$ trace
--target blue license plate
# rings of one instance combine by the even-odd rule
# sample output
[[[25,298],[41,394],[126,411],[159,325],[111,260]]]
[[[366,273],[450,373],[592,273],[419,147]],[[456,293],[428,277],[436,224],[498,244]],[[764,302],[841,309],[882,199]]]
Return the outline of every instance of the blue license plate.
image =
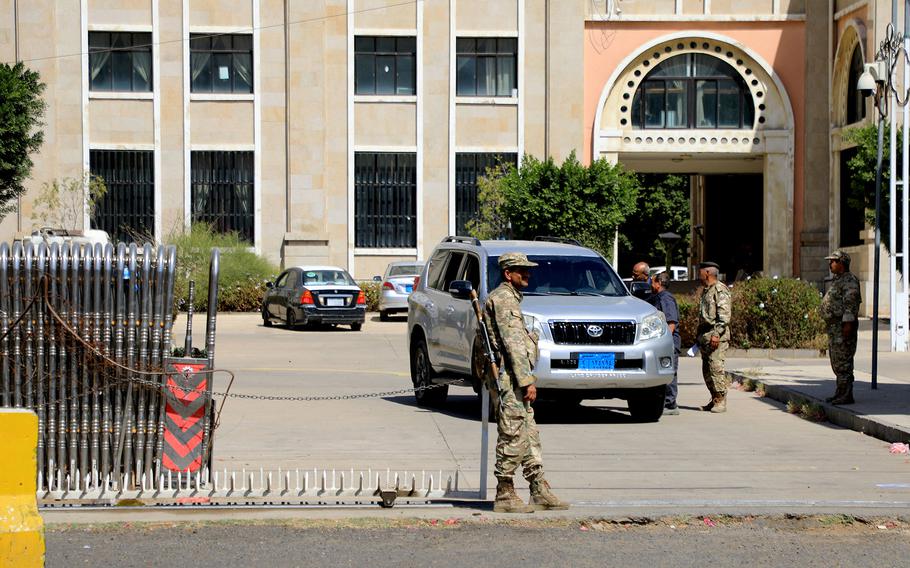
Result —
[[[413,290],[413,285],[412,285],[408,284],[410,285],[405,285],[405,290],[407,293],[411,293]]]
[[[578,365],[578,370],[613,370],[615,366],[616,353],[607,353],[587,354],[583,353],[579,354]]]

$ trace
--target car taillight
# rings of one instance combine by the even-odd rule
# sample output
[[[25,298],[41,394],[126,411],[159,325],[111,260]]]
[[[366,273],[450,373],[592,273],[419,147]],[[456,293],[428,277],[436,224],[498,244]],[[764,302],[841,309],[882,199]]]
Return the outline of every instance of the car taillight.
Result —
[[[420,276],[416,276],[413,283],[413,287],[415,290],[418,286],[420,282]]]
[[[365,293],[362,291],[360,291],[357,300],[357,305],[364,305],[366,304]]]
[[[391,290],[394,290],[394,285],[390,282],[387,281],[382,284],[383,288]]]
[[[314,298],[309,290],[305,290],[300,298],[300,304],[310,305],[314,305]]]

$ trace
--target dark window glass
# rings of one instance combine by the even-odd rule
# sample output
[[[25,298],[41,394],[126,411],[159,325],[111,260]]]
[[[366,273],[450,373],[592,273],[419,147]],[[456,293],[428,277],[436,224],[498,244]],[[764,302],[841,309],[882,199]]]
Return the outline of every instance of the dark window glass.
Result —
[[[513,97],[517,91],[517,38],[458,38],[456,42],[456,95],[461,96],[484,96]]]
[[[145,32],[89,32],[89,83],[91,91],[142,92],[150,92],[152,88],[152,56],[151,33]]]
[[[456,153],[455,192],[456,212],[455,225],[456,235],[467,235],[467,222],[476,217],[479,210],[478,193],[478,178],[483,177],[489,168],[500,164],[517,166],[517,153]]]
[[[549,256],[529,255],[529,259],[539,265],[533,271],[529,287],[522,291],[530,295],[556,295],[563,296],[577,294],[594,296],[598,295],[614,297],[629,296],[628,290],[612,268],[601,257],[581,256]],[[502,271],[498,266],[498,257],[489,256],[488,261],[488,289],[493,290],[502,282],[503,276]]]
[[[445,265],[445,260],[447,255],[447,251],[443,250],[435,253],[430,260],[427,275],[426,287],[431,288],[436,288],[443,269]]]
[[[752,129],[755,115],[754,103],[750,92],[741,76],[728,64],[722,60],[707,54],[684,54],[665,60],[652,69],[639,86],[632,101],[631,110],[632,125],[636,128],[703,128]]]
[[[191,156],[191,207],[192,221],[209,223],[215,230],[225,233],[235,232],[244,240],[250,243],[254,243],[254,152],[238,151],[192,151]]]
[[[191,34],[190,46],[191,52],[190,64],[191,84],[191,93],[238,93],[245,94],[253,92],[253,67],[252,36],[248,34]]]
[[[854,50],[851,59],[847,89],[847,124],[851,124],[863,120],[866,115],[866,100],[862,93],[856,89],[857,82],[864,69],[864,63],[861,51],[858,44]]]
[[[114,241],[151,240],[154,236],[154,153],[150,151],[116,150],[90,150],[90,171],[92,175],[102,178],[108,191],[99,201],[92,217],[91,227],[107,231]]]
[[[408,37],[356,36],[355,41],[355,94],[372,95],[416,95],[416,38]]]
[[[437,283],[440,290],[447,292],[452,281],[459,279],[461,264],[464,257],[464,253],[458,252],[451,252],[447,263],[444,275]]]
[[[379,153],[357,152],[355,156],[355,246],[367,248],[416,248],[416,153]]]

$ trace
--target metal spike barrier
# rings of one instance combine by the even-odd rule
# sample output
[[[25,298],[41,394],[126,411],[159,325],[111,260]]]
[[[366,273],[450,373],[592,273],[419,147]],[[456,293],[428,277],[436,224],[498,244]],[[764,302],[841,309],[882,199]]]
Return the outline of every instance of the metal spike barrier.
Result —
[[[137,492],[162,491],[157,481],[170,476],[162,464],[166,426],[164,386],[167,378],[161,373],[171,358],[171,342],[174,318],[176,248],[128,245],[37,244],[27,241],[0,245],[0,407],[32,408],[39,417],[37,492],[56,500],[62,496]],[[214,340],[217,299],[218,250],[212,252],[206,336],[206,359],[200,360],[210,369],[214,363]],[[211,381],[209,377],[205,401],[203,465],[209,463],[211,454]],[[208,482],[198,472],[186,474],[186,486],[204,492]]]

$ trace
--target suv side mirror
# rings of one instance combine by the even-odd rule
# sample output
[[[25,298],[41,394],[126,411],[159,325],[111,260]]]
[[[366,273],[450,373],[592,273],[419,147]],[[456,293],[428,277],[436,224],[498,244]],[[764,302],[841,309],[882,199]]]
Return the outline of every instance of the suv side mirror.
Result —
[[[372,279],[373,282],[382,282],[382,276],[378,275],[374,275]]]
[[[274,287],[274,283],[270,281],[267,281],[266,284],[265,283],[267,289],[270,289]]]
[[[473,289],[471,282],[466,280],[458,280],[450,282],[449,291],[453,298],[464,300],[470,299],[471,292]]]
[[[651,293],[651,288],[650,283],[646,282],[638,281],[634,281],[630,283],[630,291],[632,295],[640,299],[643,299]]]

